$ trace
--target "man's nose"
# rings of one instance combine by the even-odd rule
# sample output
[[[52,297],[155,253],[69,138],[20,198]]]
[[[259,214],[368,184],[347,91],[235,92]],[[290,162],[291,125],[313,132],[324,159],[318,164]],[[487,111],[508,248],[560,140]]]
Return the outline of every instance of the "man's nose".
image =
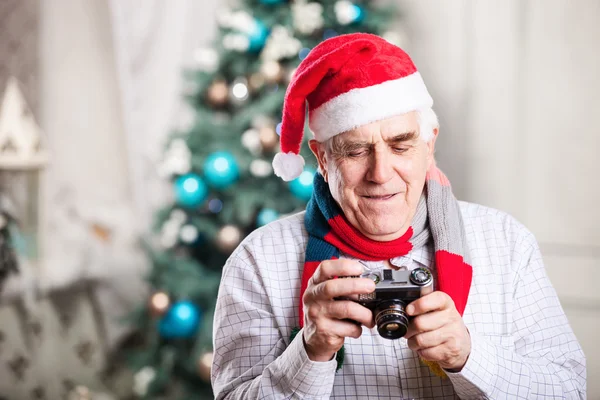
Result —
[[[389,156],[386,151],[373,151],[371,158],[371,164],[369,170],[368,176],[368,180],[369,180],[375,183],[382,184],[388,182],[393,176],[394,171],[392,166],[390,160]]]

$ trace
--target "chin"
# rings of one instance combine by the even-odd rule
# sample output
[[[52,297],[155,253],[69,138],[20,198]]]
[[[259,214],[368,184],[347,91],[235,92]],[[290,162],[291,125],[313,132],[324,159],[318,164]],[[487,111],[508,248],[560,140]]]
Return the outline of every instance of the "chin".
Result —
[[[371,221],[366,232],[367,235],[374,238],[376,240],[387,241],[395,239],[403,235],[406,230],[402,231],[403,226],[399,223],[390,223],[389,219],[380,222],[382,224],[372,223],[377,221]],[[377,237],[386,238],[384,239],[377,239]]]

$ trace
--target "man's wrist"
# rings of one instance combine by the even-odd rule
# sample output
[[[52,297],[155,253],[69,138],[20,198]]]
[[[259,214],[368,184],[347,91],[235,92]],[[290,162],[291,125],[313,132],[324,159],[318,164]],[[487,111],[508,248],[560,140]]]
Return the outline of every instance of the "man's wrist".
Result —
[[[302,339],[305,350],[308,357],[311,361],[316,362],[328,362],[334,359],[336,352],[333,352],[328,355],[328,354],[322,355],[324,354],[318,354],[314,352],[313,352],[312,348],[308,345],[304,336],[305,335],[302,335]]]
[[[444,371],[452,373],[458,373],[462,371],[468,360],[470,353],[469,353],[463,362],[458,367],[444,368],[443,367]]]
[[[468,338],[468,344],[469,344],[467,353],[463,360],[459,360],[462,362],[458,362],[457,365],[450,366],[449,368],[442,368],[447,372],[454,373],[458,373],[462,371],[468,360],[472,350],[472,342],[470,333],[467,327],[465,326]]]

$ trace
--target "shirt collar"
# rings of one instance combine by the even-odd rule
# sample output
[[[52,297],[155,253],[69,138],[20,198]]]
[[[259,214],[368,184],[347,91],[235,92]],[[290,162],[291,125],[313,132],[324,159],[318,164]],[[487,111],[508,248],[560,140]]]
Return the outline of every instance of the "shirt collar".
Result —
[[[411,260],[422,266],[430,268],[433,267],[434,254],[432,242],[428,241],[425,245],[413,250],[408,254],[390,259],[391,264],[398,267],[407,266],[412,269],[410,265]],[[381,261],[360,261],[370,267],[375,268],[381,264]],[[342,252],[341,257],[347,259],[357,260],[358,259]]]

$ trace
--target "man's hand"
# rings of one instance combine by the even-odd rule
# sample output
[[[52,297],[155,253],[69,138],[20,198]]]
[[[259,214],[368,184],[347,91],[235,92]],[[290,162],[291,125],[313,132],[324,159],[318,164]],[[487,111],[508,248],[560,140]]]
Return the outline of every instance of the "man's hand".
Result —
[[[314,361],[329,361],[342,346],[346,337],[359,338],[362,333],[362,324],[372,329],[374,325],[372,312],[364,306],[350,300],[333,300],[338,297],[349,297],[354,295],[372,293],[375,289],[375,284],[372,280],[364,278],[333,279],[337,277],[360,275],[363,271],[362,265],[355,260],[324,260],[319,266],[310,280],[302,300],[304,309],[304,330],[303,337],[306,350],[310,359]],[[356,323],[347,320],[357,321]]]
[[[467,329],[451,298],[445,292],[435,291],[409,304],[406,309],[407,314],[414,317],[409,325],[406,337],[409,348],[416,352],[425,360],[438,362],[441,367],[452,372],[459,372],[465,364],[471,351],[471,340]]]

